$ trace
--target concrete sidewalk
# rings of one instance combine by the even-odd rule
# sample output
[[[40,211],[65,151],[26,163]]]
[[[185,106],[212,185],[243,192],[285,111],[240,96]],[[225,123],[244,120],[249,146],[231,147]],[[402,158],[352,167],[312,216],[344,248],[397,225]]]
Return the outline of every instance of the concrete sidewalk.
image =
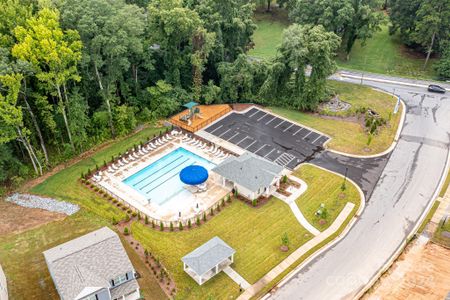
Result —
[[[235,282],[242,288],[245,290],[249,288],[251,285],[239,274],[233,269],[229,266],[222,270]]]
[[[236,299],[240,300],[244,300],[249,299],[255,295],[269,283],[304,255],[308,251],[326,239],[331,235],[336,232],[347,218],[353,209],[355,205],[352,203],[348,202],[344,208],[332,224],[324,231],[300,247],[296,250],[280,263],[254,284],[250,287],[242,294]]]

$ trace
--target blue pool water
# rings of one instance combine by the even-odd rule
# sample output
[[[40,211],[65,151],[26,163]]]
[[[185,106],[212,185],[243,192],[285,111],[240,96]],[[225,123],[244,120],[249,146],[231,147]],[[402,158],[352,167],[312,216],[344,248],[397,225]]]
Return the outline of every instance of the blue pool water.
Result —
[[[183,188],[184,185],[179,178],[179,174],[184,167],[191,165],[199,165],[204,167],[209,171],[215,166],[212,162],[189,151],[184,148],[180,147],[147,166],[136,173],[123,180],[123,182],[144,196],[149,202],[161,205],[167,202],[176,196],[183,196],[179,194],[189,191]],[[180,197],[175,198],[180,199]]]

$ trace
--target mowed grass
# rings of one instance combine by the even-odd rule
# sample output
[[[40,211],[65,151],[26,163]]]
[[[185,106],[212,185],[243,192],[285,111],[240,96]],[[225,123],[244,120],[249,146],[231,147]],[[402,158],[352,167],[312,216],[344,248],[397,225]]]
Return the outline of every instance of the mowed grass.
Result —
[[[384,74],[427,79],[436,77],[433,64],[438,60],[434,59],[430,59],[426,69],[423,71],[423,65],[425,60],[424,56],[407,49],[401,42],[398,34],[394,35],[389,35],[388,25],[383,25],[381,31],[375,33],[373,37],[367,40],[364,46],[358,40],[355,44],[351,51],[348,62],[345,58],[347,55],[340,54],[337,61],[340,68],[352,69]]]
[[[116,207],[107,202],[104,198],[98,196],[80,183],[79,179],[82,173],[86,173],[88,169],[93,170],[98,166],[101,167],[105,161],[109,162],[114,155],[116,158],[119,153],[123,153],[129,148],[136,144],[138,144],[154,134],[158,134],[161,128],[146,128],[135,134],[128,137],[124,138],[97,152],[91,156],[57,173],[38,185],[31,189],[32,193],[44,195],[78,204],[104,218],[110,220],[114,217],[118,220],[125,217],[125,213]]]
[[[356,213],[360,205],[363,200],[354,184],[348,181],[346,183],[346,188],[344,191],[340,190],[344,180],[342,177],[309,164],[304,164],[292,174],[307,182],[308,188],[296,201],[299,208],[309,223],[322,232],[331,225],[347,203],[348,202],[354,203],[355,207],[352,211],[352,216]],[[320,224],[320,217],[314,215],[323,203],[324,204],[328,214],[326,218],[326,223]]]
[[[387,120],[391,119],[386,126],[381,127],[378,133],[374,136],[368,146],[369,136],[361,121],[351,121],[344,119],[323,117],[317,114],[306,113],[286,108],[278,107],[270,107],[269,109],[275,113],[299,123],[318,130],[328,135],[332,138],[327,145],[328,148],[346,153],[360,155],[367,155],[376,154],[384,151],[389,148],[393,141],[401,119],[402,108],[401,105],[398,114],[392,114],[396,102],[395,98],[387,94],[365,86],[354,84],[328,81],[328,85],[338,93],[340,99],[352,104],[352,111],[359,107],[367,107],[375,111]]]
[[[259,208],[251,207],[236,199],[224,208],[222,212],[200,227],[190,231],[174,232],[162,232],[146,227],[142,224],[135,222],[132,226],[132,233],[135,238],[154,255],[160,258],[162,262],[176,282],[177,288],[177,299],[206,299],[210,297],[214,299],[235,299],[239,293],[239,287],[226,274],[221,273],[215,278],[200,286],[183,271],[182,257],[215,236],[219,237],[236,250],[235,261],[233,268],[250,283],[254,283],[300,246],[309,240],[312,236],[298,223],[287,204],[273,197],[269,202]],[[290,241],[290,251],[285,253],[280,251],[281,239],[283,233],[287,233]]]
[[[248,55],[259,58],[268,59],[274,58],[278,47],[282,41],[282,32],[288,25],[287,14],[274,8],[272,13],[260,12],[255,13],[255,21],[258,27],[253,36],[253,40],[255,44],[254,48],[249,51]]]

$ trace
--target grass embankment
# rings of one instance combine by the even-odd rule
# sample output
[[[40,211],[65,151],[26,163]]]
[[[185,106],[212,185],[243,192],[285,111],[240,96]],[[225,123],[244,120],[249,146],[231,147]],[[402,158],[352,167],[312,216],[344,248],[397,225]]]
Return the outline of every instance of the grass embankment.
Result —
[[[116,207],[107,202],[104,198],[100,197],[93,193],[78,181],[82,173],[86,173],[88,169],[93,170],[98,166],[101,167],[105,161],[109,162],[114,155],[116,158],[119,153],[123,153],[129,148],[136,144],[138,144],[154,134],[158,134],[161,129],[162,128],[146,128],[131,136],[120,140],[114,143],[110,146],[75,164],[65,169],[50,177],[42,183],[30,189],[32,193],[44,195],[78,204],[104,218],[111,221],[114,216],[118,220],[125,217],[125,213]]]
[[[327,145],[328,148],[339,151],[351,154],[364,155],[370,155],[382,152],[389,148],[393,141],[401,118],[402,106],[397,114],[391,114],[396,104],[396,98],[384,93],[365,86],[354,84],[339,82],[329,81],[327,85],[339,94],[339,99],[352,104],[351,111],[354,111],[362,107],[370,108],[386,120],[390,120],[387,126],[381,127],[378,133],[374,136],[368,146],[369,136],[362,122],[357,120],[335,117],[334,118],[277,107],[269,107],[273,112],[292,120],[318,130],[328,135],[332,138]]]
[[[278,199],[273,198],[261,208],[253,208],[238,200],[233,200],[222,212],[200,227],[193,230],[172,233],[156,231],[136,222],[131,226],[133,236],[154,255],[159,257],[177,284],[177,298],[184,299],[206,299],[210,296],[214,299],[234,299],[239,293],[239,287],[226,274],[221,273],[211,280],[200,286],[183,271],[182,257],[215,236],[219,237],[236,250],[235,261],[233,267],[238,273],[250,283],[254,283],[263,276],[297,248],[309,240],[312,236],[298,223],[287,204]],[[286,232],[290,240],[290,251],[285,253],[280,251],[281,237]]]
[[[338,66],[344,68],[384,74],[416,78],[422,78],[427,79],[435,77],[434,67],[433,65],[436,59],[430,59],[426,69],[423,70],[424,61],[425,56],[408,50],[401,42],[398,34],[394,35],[389,35],[388,25],[381,26],[381,31],[375,33],[373,37],[367,40],[364,46],[357,40],[347,61],[344,54],[339,55]]]
[[[351,182],[347,181],[345,185],[346,189],[342,192],[341,188],[344,179],[336,174],[326,171],[312,165],[302,165],[299,169],[295,171],[293,175],[297,176],[306,182],[308,186],[307,190],[296,201],[299,208],[309,223],[319,230],[322,231],[329,227],[334,221],[345,206],[348,201],[355,204],[352,214],[353,216],[357,211],[361,201],[360,195],[356,187]],[[327,211],[326,223],[320,223],[320,217],[316,216],[316,212],[320,207],[323,203]]]
[[[440,197],[443,197],[447,191],[448,187],[449,189],[450,181],[450,169],[447,175],[443,185],[439,194]]]

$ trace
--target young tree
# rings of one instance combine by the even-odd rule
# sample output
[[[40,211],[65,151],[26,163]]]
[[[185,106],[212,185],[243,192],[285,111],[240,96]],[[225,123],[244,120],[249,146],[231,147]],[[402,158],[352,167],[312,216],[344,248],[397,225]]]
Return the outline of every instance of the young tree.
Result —
[[[36,70],[36,76],[38,80],[44,84],[48,90],[56,93],[59,108],[62,115],[67,132],[68,138],[73,150],[75,150],[67,114],[67,90],[66,85],[71,80],[80,81],[77,70],[77,64],[81,58],[81,51],[82,45],[77,32],[72,30],[63,31],[60,27],[59,20],[59,12],[53,9],[45,8],[38,12],[37,16],[27,20],[25,25],[16,27],[14,31],[17,42],[12,49],[12,55],[17,58],[28,62],[32,64]]]

